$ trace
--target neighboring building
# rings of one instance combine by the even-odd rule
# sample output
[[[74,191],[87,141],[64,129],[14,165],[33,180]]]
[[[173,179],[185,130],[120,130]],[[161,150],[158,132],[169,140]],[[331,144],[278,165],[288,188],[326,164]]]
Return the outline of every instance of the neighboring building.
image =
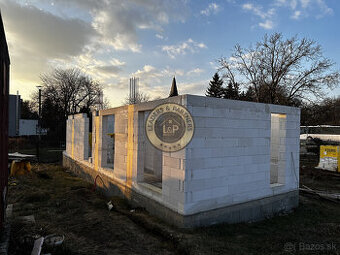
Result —
[[[37,135],[38,120],[30,119],[20,119],[19,122],[19,136],[28,136]]]
[[[66,150],[63,155],[63,165],[92,182],[99,175],[103,182],[96,183],[109,195],[122,195],[133,204],[144,207],[151,213],[175,225],[182,227],[193,227],[224,222],[233,223],[260,220],[291,209],[298,206],[299,192],[299,161],[300,109],[286,106],[231,100],[189,95],[182,95],[160,100],[93,112],[92,137],[89,134],[89,118],[84,114],[70,115],[67,121]],[[89,136],[93,142],[89,144]]]
[[[0,226],[2,227],[4,222],[6,203],[7,188],[8,180],[8,107],[9,85],[9,68],[10,62],[8,49],[6,39],[2,18],[0,12]]]
[[[340,142],[340,126],[324,125],[319,125],[317,126],[301,126],[300,129],[300,140],[306,140],[308,137],[313,138],[322,139],[320,140],[331,142]]]
[[[9,111],[8,122],[9,120],[8,126],[9,128],[8,133],[9,137],[19,136],[19,131],[21,111],[21,99],[20,95],[9,95]]]
[[[21,111],[22,101],[21,97],[18,93],[17,95],[9,95],[9,105],[8,128],[9,126],[8,135],[9,137],[24,136],[33,136],[38,135],[39,131],[38,130],[38,120],[36,119],[21,119]],[[47,133],[47,129],[41,129],[41,135],[46,135]]]

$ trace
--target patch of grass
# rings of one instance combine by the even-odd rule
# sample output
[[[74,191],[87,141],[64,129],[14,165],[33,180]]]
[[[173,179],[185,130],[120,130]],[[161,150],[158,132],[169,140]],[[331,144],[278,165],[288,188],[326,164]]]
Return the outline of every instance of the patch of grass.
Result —
[[[151,216],[141,208],[137,208],[130,213],[131,207],[124,199],[116,197],[105,198],[100,194],[92,191],[93,183],[88,183],[72,174],[58,165],[34,165],[32,174],[17,178],[18,185],[9,187],[9,203],[17,203],[14,207],[14,216],[34,214],[37,224],[33,227],[16,224],[12,232],[12,254],[27,254],[13,248],[24,234],[37,235],[45,235],[55,233],[65,235],[65,243],[51,254],[58,254],[203,254],[292,254],[284,248],[288,242],[296,246],[300,243],[334,243],[339,244],[338,250],[324,251],[318,251],[313,254],[336,254],[340,252],[340,208],[339,204],[308,195],[300,195],[300,206],[290,214],[278,216],[260,222],[236,224],[221,224],[213,226],[188,230],[177,229]],[[332,174],[309,167],[301,170],[300,185],[306,185],[312,188],[335,191],[340,193],[339,178]],[[109,212],[106,205],[110,199],[114,205],[114,209]],[[299,251],[298,254],[311,254],[305,251]],[[46,174],[51,178],[43,178],[41,174]],[[46,246],[43,252],[47,254]]]
[[[36,222],[35,227],[23,225],[18,221],[18,228],[13,228],[10,249],[10,254],[31,254],[27,247],[17,246],[21,236],[24,234],[45,236],[49,234],[57,233],[66,236],[63,246],[50,253],[55,254],[132,254],[173,254],[168,243],[147,232],[141,227],[132,222],[129,218],[115,211],[108,212],[106,204],[109,199],[91,190],[93,185],[86,182],[80,178],[70,174],[61,167],[56,165],[33,165],[31,174],[19,177],[15,180],[18,184],[9,188],[9,203],[14,203],[14,224],[16,217],[29,214],[34,214]],[[41,173],[46,174],[52,178],[41,178]],[[48,248],[44,246],[42,254],[49,252]],[[29,204],[29,209],[25,207]]]
[[[28,203],[44,202],[50,199],[50,194],[43,192],[35,192],[31,194],[28,194],[23,200],[23,202]]]
[[[38,177],[42,178],[43,179],[52,179],[52,177],[45,172],[36,172]]]

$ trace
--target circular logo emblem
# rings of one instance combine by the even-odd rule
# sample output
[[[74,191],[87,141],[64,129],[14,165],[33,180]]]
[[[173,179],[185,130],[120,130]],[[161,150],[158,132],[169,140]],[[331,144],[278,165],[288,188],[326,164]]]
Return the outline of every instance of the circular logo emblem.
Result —
[[[157,148],[163,151],[170,152],[178,151],[182,149],[189,143],[192,138],[194,131],[194,122],[192,117],[188,110],[184,107],[180,105],[172,103],[167,103],[158,106],[151,112],[147,118],[145,125],[146,125],[146,134],[150,142]]]

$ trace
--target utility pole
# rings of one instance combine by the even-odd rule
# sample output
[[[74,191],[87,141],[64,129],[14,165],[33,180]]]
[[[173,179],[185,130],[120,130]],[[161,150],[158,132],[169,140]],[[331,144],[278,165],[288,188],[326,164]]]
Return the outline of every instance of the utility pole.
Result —
[[[41,90],[42,86],[37,86],[39,93],[39,100],[38,117],[38,125],[37,129],[38,135],[37,148],[36,150],[37,154],[37,159],[39,164],[40,162],[40,149],[41,133]]]

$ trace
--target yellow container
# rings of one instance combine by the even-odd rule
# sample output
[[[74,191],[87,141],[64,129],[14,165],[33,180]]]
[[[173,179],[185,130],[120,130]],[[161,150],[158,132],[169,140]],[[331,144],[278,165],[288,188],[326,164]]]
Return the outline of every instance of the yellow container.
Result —
[[[30,162],[26,161],[21,161],[23,162],[17,161],[12,161],[10,172],[10,176],[15,176],[24,175],[31,172],[31,167]]]
[[[322,145],[320,147],[320,161],[319,165],[323,162],[327,164],[328,165],[332,164],[334,166],[329,168],[331,168],[334,169],[333,171],[335,171],[336,166],[337,164],[337,167],[336,171],[338,172],[340,172],[340,146]],[[328,167],[323,166],[328,170],[332,170],[330,169],[327,169]],[[335,166],[334,163],[336,163],[336,164]]]
[[[320,158],[330,157],[339,158],[339,146],[334,146],[326,145],[328,146],[322,145],[320,147]]]

